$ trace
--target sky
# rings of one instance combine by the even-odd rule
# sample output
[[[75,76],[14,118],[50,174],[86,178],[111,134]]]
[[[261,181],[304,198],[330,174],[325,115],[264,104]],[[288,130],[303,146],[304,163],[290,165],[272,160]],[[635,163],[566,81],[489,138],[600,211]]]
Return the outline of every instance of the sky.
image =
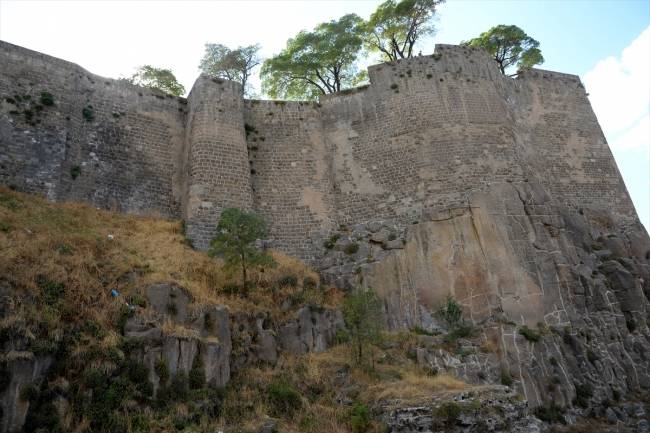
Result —
[[[131,75],[138,66],[148,64],[171,69],[188,91],[199,73],[198,66],[206,42],[221,43],[231,47],[261,43],[261,57],[269,57],[281,50],[288,39],[303,29],[311,29],[317,24],[353,12],[366,19],[380,2],[375,0],[353,1],[153,1],[58,1],[0,0],[0,39],[76,63],[93,73],[116,78]],[[424,54],[431,53],[435,43],[455,44],[473,37],[497,24],[516,24],[539,41],[546,62],[540,68],[579,75],[586,87],[591,102],[642,222],[650,230],[650,0],[448,0],[438,10],[437,35],[422,41],[419,47]],[[363,63],[374,63],[376,59],[368,58]],[[251,80],[259,88],[259,78]]]

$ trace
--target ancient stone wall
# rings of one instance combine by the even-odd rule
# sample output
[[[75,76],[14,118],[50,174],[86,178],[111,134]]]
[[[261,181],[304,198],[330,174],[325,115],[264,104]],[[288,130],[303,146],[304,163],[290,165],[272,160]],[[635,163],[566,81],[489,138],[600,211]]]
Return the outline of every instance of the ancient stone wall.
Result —
[[[207,248],[210,240],[214,235],[214,229],[221,210],[232,207],[250,210],[252,203],[247,152],[244,132],[243,101],[239,83],[210,78],[202,75],[195,84],[188,98],[189,108],[187,131],[187,140],[189,151],[189,166],[186,211],[185,216],[187,223],[187,236],[194,241],[195,246],[202,249]]]
[[[3,99],[0,114],[0,180],[24,190],[45,193],[51,200],[85,200],[100,206],[131,212],[155,211],[169,217],[187,219],[187,235],[202,249],[207,247],[222,208],[237,207],[259,211],[269,222],[273,247],[311,261],[323,254],[322,239],[342,225],[351,227],[373,220],[389,220],[401,230],[445,209],[468,207],[470,194],[487,189],[493,183],[518,182],[533,178],[541,182],[560,203],[575,208],[589,207],[613,209],[624,221],[636,218],[633,207],[581,83],[576,76],[532,69],[516,79],[503,76],[488,55],[479,49],[438,44],[435,54],[370,67],[370,85],[321,98],[320,103],[242,100],[239,84],[200,76],[187,100],[92,75],[72,64],[5,43],[0,43],[0,93]],[[37,103],[42,91],[54,95],[54,107]],[[82,113],[91,105],[92,120]]]
[[[181,213],[183,156],[185,113],[185,100],[118,81],[93,75],[76,65],[5,43],[0,44],[0,182],[31,192],[39,192],[56,201],[77,200],[125,212],[153,213],[177,219]],[[53,106],[40,99],[43,91],[52,95]]]

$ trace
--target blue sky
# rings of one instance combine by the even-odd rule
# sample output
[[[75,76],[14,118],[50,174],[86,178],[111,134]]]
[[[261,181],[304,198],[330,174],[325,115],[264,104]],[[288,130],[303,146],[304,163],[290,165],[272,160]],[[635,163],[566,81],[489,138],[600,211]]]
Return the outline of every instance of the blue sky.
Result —
[[[142,63],[171,68],[188,90],[198,74],[197,65],[202,55],[204,42],[219,42],[231,46],[261,43],[263,56],[269,56],[281,50],[287,40],[301,30],[348,13],[357,13],[366,19],[380,1],[183,1],[46,1],[0,0],[0,39],[14,43],[77,63],[94,73],[111,77],[128,76]],[[583,0],[528,1],[524,0],[449,0],[439,10],[438,35],[421,43],[423,53],[433,52],[433,43],[457,43],[475,36],[496,24],[516,24],[539,41],[546,61],[541,68],[581,75],[595,110],[643,223],[650,228],[650,123],[648,119],[650,97],[650,30],[644,31],[650,27],[650,0],[587,1]]]

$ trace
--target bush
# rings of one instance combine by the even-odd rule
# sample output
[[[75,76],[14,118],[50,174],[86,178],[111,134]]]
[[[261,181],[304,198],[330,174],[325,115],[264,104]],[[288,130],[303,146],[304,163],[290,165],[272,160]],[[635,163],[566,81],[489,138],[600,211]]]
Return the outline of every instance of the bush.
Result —
[[[304,277],[303,280],[303,289],[304,289],[308,290],[317,288],[318,284],[318,282],[314,279],[310,277]]]
[[[82,115],[85,120],[89,122],[93,121],[95,117],[94,112],[92,105],[86,105],[82,110]]]
[[[541,420],[548,423],[559,423],[566,424],[563,415],[563,409],[555,404],[552,404],[548,406],[540,406],[535,409],[535,416]]]
[[[333,249],[340,236],[339,234],[333,234],[324,242],[323,246],[327,249]]]
[[[79,165],[75,165],[70,168],[70,175],[73,180],[80,176],[81,172],[81,168]]]
[[[204,365],[201,356],[197,354],[193,361],[192,367],[189,373],[189,385],[190,389],[199,389],[204,387],[206,382]]]
[[[538,342],[541,338],[541,333],[538,331],[533,329],[526,326],[522,326],[518,331],[525,339],[531,342]]]
[[[461,406],[457,403],[453,402],[446,402],[436,409],[435,413],[438,418],[442,418],[443,423],[448,426],[451,426],[455,424],[458,416],[461,414],[462,410]]]
[[[52,94],[48,92],[41,92],[40,99],[41,104],[45,106],[53,106],[54,104],[54,98]]]
[[[289,287],[293,288],[297,287],[298,283],[297,277],[292,275],[285,275],[278,280],[278,285],[282,287]]]
[[[462,319],[462,310],[459,303],[451,296],[448,296],[445,305],[442,306],[439,311],[439,314],[444,321],[452,328],[456,327],[461,323]]]
[[[583,384],[575,384],[576,396],[573,402],[576,405],[583,408],[587,408],[589,405],[589,401],[593,395],[593,388],[590,384],[587,383]]]
[[[272,415],[275,416],[290,415],[301,408],[302,404],[300,393],[289,382],[284,379],[277,379],[270,383],[267,387],[266,393],[268,402],[271,407]]]
[[[353,242],[349,244],[345,247],[344,252],[349,255],[355,254],[359,249],[359,244]]]
[[[169,370],[166,363],[163,359],[158,359],[155,363],[154,370],[160,381],[161,385],[165,385],[169,379]]]
[[[508,371],[504,369],[501,372],[500,380],[502,385],[510,387],[513,385],[514,381],[512,377]]]
[[[366,405],[359,403],[354,406],[350,412],[350,421],[349,423],[351,428],[354,433],[362,433],[368,430],[371,420],[371,415],[370,411]]]

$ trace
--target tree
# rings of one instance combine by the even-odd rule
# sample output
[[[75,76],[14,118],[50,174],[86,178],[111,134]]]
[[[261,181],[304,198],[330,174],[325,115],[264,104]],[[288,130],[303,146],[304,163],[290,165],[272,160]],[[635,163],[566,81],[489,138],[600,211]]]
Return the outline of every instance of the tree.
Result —
[[[357,363],[360,364],[364,361],[364,348],[378,340],[382,326],[382,303],[373,289],[358,289],[358,291],[347,296],[343,305],[343,312],[345,320],[354,348],[354,356]]]
[[[261,71],[263,91],[273,98],[296,99],[315,99],[320,95],[337,92],[358,83],[359,75],[355,63],[362,46],[363,20],[355,14],[348,14],[336,20],[320,24],[312,31],[301,31],[293,38],[288,40],[286,48],[277,55],[265,61]]]
[[[516,66],[517,70],[528,69],[535,65],[543,63],[544,59],[539,48],[539,42],[529,36],[520,28],[514,25],[498,25],[481,34],[479,37],[463,42],[462,45],[484,48],[497,62],[502,73],[506,76],[506,70],[512,66]]]
[[[216,230],[216,236],[212,239],[208,253],[212,257],[218,256],[224,258],[224,270],[231,274],[238,270],[241,270],[243,289],[245,294],[248,286],[247,273],[250,268],[266,266],[270,267],[275,265],[273,258],[264,251],[256,247],[255,242],[259,239],[264,239],[267,235],[266,224],[260,216],[234,208],[229,208],[222,211]]]
[[[169,94],[176,96],[180,96],[185,93],[185,89],[178,81],[171,70],[158,68],[148,65],[144,65],[137,69],[137,71],[129,78],[123,79],[132,84],[148,88],[157,89]]]
[[[386,61],[395,61],[401,58],[411,58],[414,54],[414,46],[421,37],[434,34],[435,30],[433,19],[437,6],[446,0],[404,0],[397,2],[393,0],[387,0],[378,7],[366,24],[364,42],[369,51],[380,52]]]
[[[260,64],[261,60],[258,54],[260,48],[260,44],[245,46],[241,46],[233,50],[221,44],[206,43],[205,46],[205,53],[200,63],[199,68],[205,74],[215,77],[240,82],[242,85],[242,94],[250,96],[253,92],[249,79],[254,68]]]

